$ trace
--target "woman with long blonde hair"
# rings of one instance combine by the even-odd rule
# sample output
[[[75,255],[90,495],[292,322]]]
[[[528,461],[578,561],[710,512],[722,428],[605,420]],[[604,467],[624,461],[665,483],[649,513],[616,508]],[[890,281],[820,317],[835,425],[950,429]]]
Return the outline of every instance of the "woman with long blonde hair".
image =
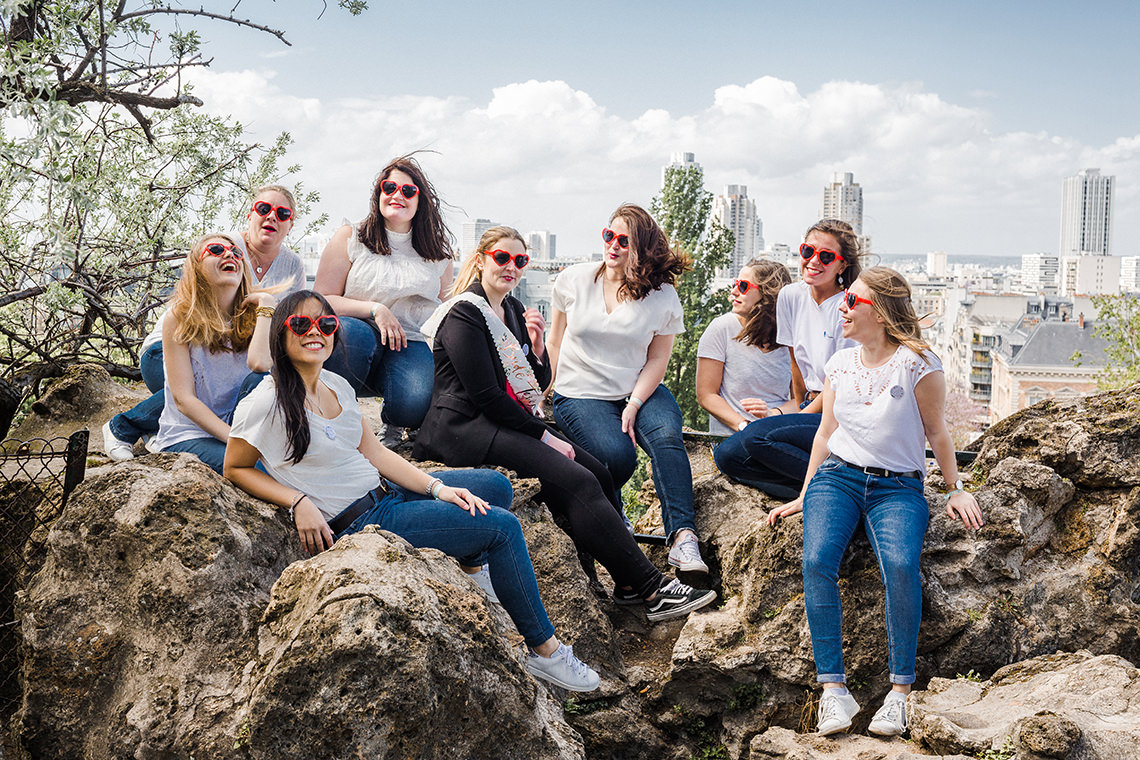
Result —
[[[856,347],[843,349],[827,361],[822,395],[822,421],[814,438],[805,484],[798,499],[771,511],[768,524],[803,510],[803,591],[818,681],[824,689],[819,708],[818,733],[826,735],[846,730],[860,708],[846,688],[842,648],[842,612],[838,583],[839,567],[852,536],[861,524],[874,550],[885,587],[890,691],[868,727],[872,733],[893,737],[907,729],[906,700],[915,679],[915,663],[922,602],[919,560],[931,510],[924,493],[925,441],[929,443],[947,486],[945,512],[972,530],[982,527],[982,510],[962,482],[944,415],[946,386],[941,364],[923,340],[906,279],[886,266],[866,269],[844,294],[839,309],[843,317],[843,336],[856,342]]]

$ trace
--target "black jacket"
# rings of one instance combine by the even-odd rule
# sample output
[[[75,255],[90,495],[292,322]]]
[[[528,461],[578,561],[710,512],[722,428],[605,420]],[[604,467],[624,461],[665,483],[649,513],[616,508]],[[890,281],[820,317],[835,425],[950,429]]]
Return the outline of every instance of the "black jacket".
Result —
[[[433,343],[434,383],[431,406],[418,433],[413,449],[415,458],[440,461],[452,466],[471,466],[483,464],[488,449],[497,431],[503,428],[513,429],[539,439],[547,429],[543,422],[523,409],[506,391],[506,378],[494,341],[481,312],[474,304],[459,301],[449,312],[438,329]],[[536,358],[526,329],[523,303],[509,294],[504,300],[505,324],[521,343],[541,388],[550,383],[551,371],[545,358],[541,361]],[[467,291],[486,298],[482,285],[476,281]]]

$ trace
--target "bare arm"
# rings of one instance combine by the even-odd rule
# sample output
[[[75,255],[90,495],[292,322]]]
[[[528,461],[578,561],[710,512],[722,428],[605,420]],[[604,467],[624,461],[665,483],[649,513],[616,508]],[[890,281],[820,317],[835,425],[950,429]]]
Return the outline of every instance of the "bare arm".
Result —
[[[925,434],[946,482],[951,488],[960,477],[952,442],[945,421],[945,405],[946,387],[944,374],[940,372],[930,372],[918,381],[914,391]],[[968,528],[976,529],[981,527],[983,523],[981,510],[972,494],[962,490],[952,492],[947,500],[946,511],[951,518],[960,518]]]
[[[834,392],[831,387],[830,380],[825,380],[824,390],[820,395],[822,410],[821,423],[815,434],[808,466],[800,496],[796,499],[772,510],[767,517],[768,525],[774,525],[780,518],[802,511],[803,500],[811,480],[819,466],[829,455],[828,443],[831,436],[838,426],[834,413]]]
[[[791,400],[797,408],[792,411],[797,411],[799,405],[803,400],[806,393],[806,385],[804,381],[794,353],[794,349],[789,347],[789,354],[792,377],[792,396]]]
[[[258,314],[256,320],[255,327],[248,350],[247,365],[252,372],[263,373],[269,372],[272,368],[272,363],[270,347],[270,331],[272,316]],[[273,294],[265,292],[256,292],[246,296],[245,303],[255,302],[258,307],[276,308],[277,299]]]
[[[441,274],[440,281],[440,290],[437,298],[442,302],[450,297],[450,292],[454,278],[454,270],[453,261],[449,260],[445,269]]]
[[[229,425],[216,416],[212,410],[197,397],[195,383],[188,345],[177,340],[175,336],[177,326],[175,318],[169,317],[164,321],[162,335],[163,353],[166,370],[166,379],[170,389],[171,399],[180,412],[211,436],[221,441],[226,441],[229,433]]]
[[[314,289],[325,296],[338,316],[359,318],[366,321],[373,320],[379,329],[382,343],[399,351],[407,345],[406,335],[398,320],[388,307],[374,301],[354,299],[344,296],[347,279],[352,264],[348,256],[348,242],[352,234],[352,227],[344,224],[334,235],[322,253],[314,283]]]
[[[636,446],[635,430],[634,425],[640,405],[632,400],[636,398],[643,402],[653,394],[661,383],[668,365],[675,337],[673,334],[654,335],[647,349],[647,359],[630,395],[631,402],[627,403],[622,414],[622,432],[628,434]]]
[[[696,392],[698,404],[723,424],[733,430],[737,430],[741,423],[750,421],[741,416],[719,393],[723,378],[724,362],[715,359],[702,357],[698,359],[696,382]]]

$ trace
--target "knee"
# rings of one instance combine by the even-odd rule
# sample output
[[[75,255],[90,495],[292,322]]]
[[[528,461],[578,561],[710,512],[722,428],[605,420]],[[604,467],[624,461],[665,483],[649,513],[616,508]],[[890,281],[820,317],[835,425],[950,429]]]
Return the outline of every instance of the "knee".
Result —
[[[521,524],[515,515],[507,510],[496,506],[490,506],[487,510],[487,514],[478,516],[480,520],[487,520],[492,528],[500,534],[507,542],[524,541]]]
[[[732,475],[743,462],[747,455],[740,444],[738,434],[729,437],[717,446],[713,452],[714,461],[718,469],[726,475]]]

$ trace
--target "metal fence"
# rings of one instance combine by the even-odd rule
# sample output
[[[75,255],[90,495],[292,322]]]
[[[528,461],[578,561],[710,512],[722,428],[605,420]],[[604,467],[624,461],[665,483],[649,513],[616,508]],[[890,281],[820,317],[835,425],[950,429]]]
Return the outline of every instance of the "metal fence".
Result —
[[[6,717],[19,701],[18,660],[19,633],[14,614],[15,596],[25,585],[36,568],[51,524],[58,518],[71,492],[84,479],[89,437],[88,430],[80,430],[65,438],[19,440],[7,439],[0,443],[0,717]]]

